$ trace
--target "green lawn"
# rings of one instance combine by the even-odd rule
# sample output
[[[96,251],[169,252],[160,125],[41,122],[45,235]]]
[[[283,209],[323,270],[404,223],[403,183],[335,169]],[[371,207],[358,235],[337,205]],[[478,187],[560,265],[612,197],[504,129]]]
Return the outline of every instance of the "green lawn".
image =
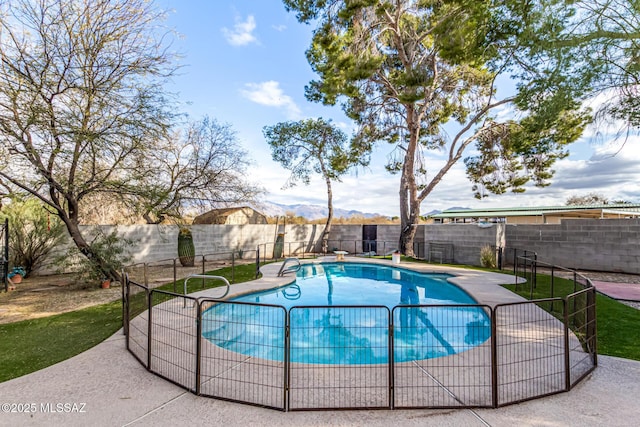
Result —
[[[48,317],[0,325],[0,382],[21,376],[44,368],[74,356],[96,345],[112,335],[122,327],[122,305],[120,300],[113,302]],[[255,264],[235,266],[235,283],[251,280],[255,278]],[[226,267],[209,273],[226,277],[230,282],[232,276],[231,267]],[[188,293],[203,289],[202,280],[193,280],[188,283]],[[207,280],[204,287],[217,287],[223,285],[221,281],[211,281]],[[162,290],[173,291],[173,282],[157,288]],[[139,294],[131,303],[144,302],[144,294]],[[177,281],[178,294],[183,291],[183,281]],[[159,297],[158,302],[167,301]]]
[[[638,340],[638,331],[640,327],[640,310],[635,309],[603,295],[597,293],[596,300],[597,324],[597,348],[598,354],[613,356],[636,360],[640,360],[640,340]],[[551,281],[549,275],[538,275],[537,284],[531,297],[529,284],[520,285],[517,293],[528,299],[538,299],[551,297]],[[554,296],[564,296],[573,292],[573,281],[564,279],[554,278]],[[513,291],[516,285],[507,285],[505,287]]]
[[[0,341],[3,349],[0,353],[0,382],[36,371],[74,356],[96,345],[115,333],[122,325],[122,305],[120,300],[76,311],[42,318],[0,325]]]

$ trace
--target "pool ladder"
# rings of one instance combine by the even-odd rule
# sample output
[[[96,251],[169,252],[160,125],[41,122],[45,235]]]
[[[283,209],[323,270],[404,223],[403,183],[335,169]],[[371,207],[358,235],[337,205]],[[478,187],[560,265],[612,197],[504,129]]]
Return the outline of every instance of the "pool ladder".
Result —
[[[278,277],[283,277],[285,273],[290,272],[296,272],[300,270],[301,264],[298,258],[294,257],[290,257],[285,259],[278,273]],[[293,262],[294,261],[298,264],[294,266],[290,266],[290,267],[285,269],[289,261]]]

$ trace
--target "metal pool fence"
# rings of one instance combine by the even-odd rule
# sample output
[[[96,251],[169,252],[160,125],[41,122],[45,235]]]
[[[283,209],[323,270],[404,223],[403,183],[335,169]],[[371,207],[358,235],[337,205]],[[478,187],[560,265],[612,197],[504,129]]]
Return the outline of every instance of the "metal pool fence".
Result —
[[[282,306],[191,297],[150,288],[126,278],[123,299],[127,349],[150,371],[198,395],[287,411],[329,409],[498,407],[569,390],[595,368],[597,361],[595,342],[595,291],[588,280],[576,275],[572,284],[577,290],[565,297],[558,296],[523,302],[495,305],[464,305],[486,313],[479,320],[459,323],[460,306],[402,305],[390,309],[383,306],[299,306],[288,309]],[[430,336],[428,344],[415,344],[404,338],[411,329]],[[443,331],[463,338],[447,343]],[[350,360],[335,358],[337,352]]]

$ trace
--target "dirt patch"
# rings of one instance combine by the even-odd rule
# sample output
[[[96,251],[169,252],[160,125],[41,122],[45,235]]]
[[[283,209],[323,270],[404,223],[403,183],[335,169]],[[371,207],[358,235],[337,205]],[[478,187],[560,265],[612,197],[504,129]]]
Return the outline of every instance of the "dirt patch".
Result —
[[[120,299],[122,294],[122,289],[119,283],[112,283],[111,288],[103,289],[96,285],[88,285],[84,283],[76,283],[73,275],[51,275],[47,276],[32,276],[23,280],[13,291],[8,292],[0,291],[0,324],[49,316],[56,314],[73,311],[91,306],[105,303]],[[154,288],[174,281],[174,272],[172,264],[162,264],[147,264],[146,272],[142,265],[128,269],[130,279],[142,284],[146,282],[148,286]],[[203,270],[202,264],[192,267],[183,267],[178,264],[176,268],[176,275],[178,279],[191,274],[201,274]],[[230,266],[231,262],[219,261],[207,261],[204,267],[205,271],[210,271],[218,268]],[[248,260],[243,260],[235,263],[240,264],[252,263]],[[175,290],[181,292],[180,285]]]
[[[117,282],[108,289],[103,289],[95,285],[89,285],[76,283],[72,275],[53,275],[51,276],[34,276],[24,279],[21,283],[16,285],[16,289],[9,292],[0,292],[0,323],[10,323],[18,321],[49,316],[60,313],[72,311],[120,299],[121,295],[121,288]]]

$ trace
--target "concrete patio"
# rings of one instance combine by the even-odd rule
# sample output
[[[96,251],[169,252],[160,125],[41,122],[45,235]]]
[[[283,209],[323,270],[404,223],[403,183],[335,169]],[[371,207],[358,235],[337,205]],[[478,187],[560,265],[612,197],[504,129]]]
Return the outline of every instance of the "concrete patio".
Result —
[[[282,412],[196,396],[146,371],[125,349],[124,336],[120,332],[92,349],[73,358],[37,372],[0,384],[2,403],[35,405],[35,413],[5,413],[0,414],[0,426],[57,426],[194,425],[335,426],[359,425],[364,426],[422,426],[427,425],[450,426],[627,426],[636,425],[640,412],[636,397],[640,395],[640,362],[604,356],[599,356],[599,367],[570,392],[496,409],[340,411]],[[53,412],[44,412],[48,402],[50,408],[59,404],[76,404],[79,412]]]
[[[120,332],[85,353],[41,371],[0,384],[2,411],[0,425],[70,425],[172,425],[188,423],[192,425],[374,425],[387,426],[393,424],[404,425],[535,426],[576,426],[595,425],[622,426],[634,425],[640,414],[640,408],[636,401],[640,391],[640,362],[599,356],[599,367],[570,392],[496,409],[340,411],[282,412],[197,396],[148,372],[125,348],[125,336]],[[473,271],[468,278],[460,277],[455,281],[480,301],[511,299],[513,294],[496,295],[495,281],[491,286],[473,286]],[[246,284],[242,287],[253,288],[277,284],[284,279],[269,278],[267,285]]]

